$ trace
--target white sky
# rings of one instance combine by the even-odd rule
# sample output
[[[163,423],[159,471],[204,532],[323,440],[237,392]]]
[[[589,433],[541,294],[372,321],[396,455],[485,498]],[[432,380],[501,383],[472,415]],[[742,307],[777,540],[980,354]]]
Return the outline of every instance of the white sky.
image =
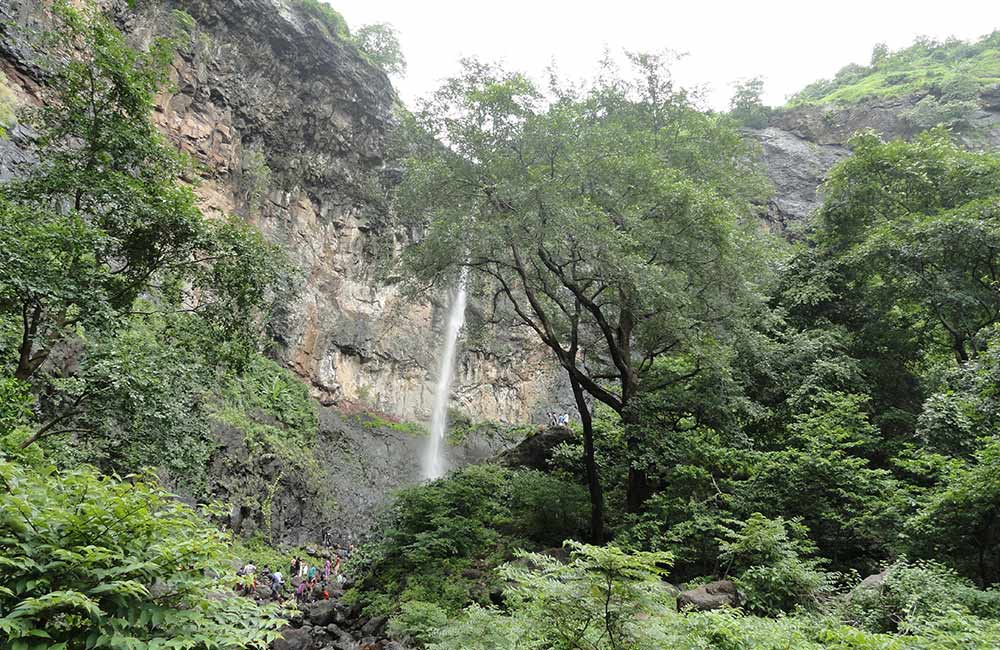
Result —
[[[970,40],[1000,28],[1000,0],[618,0],[612,1],[576,0],[326,0],[346,18],[351,28],[374,22],[389,22],[398,29],[409,68],[405,78],[393,80],[407,105],[436,88],[440,80],[457,71],[457,60],[466,55],[501,62],[539,78],[554,59],[565,76],[580,78],[591,76],[606,46],[612,50],[658,51],[666,48],[688,54],[675,68],[675,77],[685,86],[708,84],[711,107],[725,109],[735,80],[761,75],[765,81],[765,103],[777,105],[815,79],[832,77],[840,67],[852,62],[867,64],[873,44],[884,41],[892,50],[908,45],[918,34],[940,39],[952,36]]]

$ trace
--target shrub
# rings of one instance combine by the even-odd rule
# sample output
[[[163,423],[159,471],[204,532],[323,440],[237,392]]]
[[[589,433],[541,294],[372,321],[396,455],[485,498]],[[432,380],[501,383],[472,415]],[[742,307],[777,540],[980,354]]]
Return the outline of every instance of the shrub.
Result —
[[[806,537],[805,526],[779,518],[769,519],[755,512],[747,521],[728,531],[729,539],[720,541],[721,559],[729,563],[739,574],[735,581],[745,596],[748,610],[765,615],[776,615],[799,607],[814,608],[821,596],[832,589],[832,576],[820,570],[821,560],[802,557],[815,552],[815,547]]]
[[[971,583],[940,563],[926,560],[910,561],[904,558],[887,567],[883,582],[876,588],[858,588],[851,595],[845,606],[845,617],[854,624],[872,631],[918,633],[922,630],[939,626],[939,619],[950,617],[953,613],[994,618],[1000,617],[1000,592],[978,590]]]
[[[538,471],[523,471],[513,473],[511,484],[511,512],[516,531],[536,543],[545,546],[558,546],[568,538],[581,538],[588,530],[589,499],[586,491],[583,487]]]
[[[357,567],[361,574],[361,589],[351,594],[371,614],[392,614],[406,601],[421,601],[434,604],[451,613],[458,612],[472,601],[489,603],[489,592],[498,586],[491,569],[510,557],[515,548],[545,546],[553,540],[563,540],[580,530],[588,502],[580,487],[536,472],[517,471],[491,465],[469,467],[429,484],[400,490],[380,522],[377,540],[362,547],[357,554]]]
[[[448,623],[447,612],[436,604],[422,601],[410,601],[402,603],[399,613],[390,620],[388,628],[390,635],[394,638],[406,641],[414,641],[420,644],[426,644],[433,640],[437,632]]]
[[[236,596],[224,576],[231,574],[226,539],[199,514],[159,488],[150,476],[134,476],[123,482],[84,468],[60,473],[49,467],[33,468],[0,459],[0,479],[5,490],[0,495],[0,646],[22,650],[32,648],[155,647],[173,643],[175,647],[266,647],[284,623],[275,610]]]

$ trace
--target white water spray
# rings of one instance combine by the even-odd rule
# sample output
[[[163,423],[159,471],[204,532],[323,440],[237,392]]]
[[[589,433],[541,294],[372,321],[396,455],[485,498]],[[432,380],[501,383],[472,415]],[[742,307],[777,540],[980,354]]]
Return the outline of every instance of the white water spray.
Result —
[[[447,325],[445,344],[441,357],[432,414],[430,439],[424,460],[423,473],[425,478],[432,480],[442,477],[445,472],[445,461],[443,457],[442,450],[447,427],[448,406],[454,369],[458,336],[465,319],[466,299],[465,276],[464,269],[450,308]]]

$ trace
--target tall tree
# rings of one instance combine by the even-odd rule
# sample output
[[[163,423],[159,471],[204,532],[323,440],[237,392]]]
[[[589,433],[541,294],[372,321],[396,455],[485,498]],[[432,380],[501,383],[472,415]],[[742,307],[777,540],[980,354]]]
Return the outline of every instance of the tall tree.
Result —
[[[626,76],[607,63],[598,82],[574,89],[553,76],[546,93],[523,75],[475,61],[465,61],[463,73],[445,83],[410,123],[413,141],[400,194],[400,217],[423,232],[403,257],[408,273],[419,281],[456,281],[461,267],[471,271],[470,281],[549,348],[568,376],[582,423],[594,538],[603,538],[603,498],[595,458],[589,398],[601,401],[629,420],[629,404],[642,388],[656,389],[698,373],[697,347],[741,307],[750,279],[743,273],[752,228],[741,228],[741,218],[751,214],[751,201],[763,194],[766,185],[752,167],[751,149],[725,119],[698,111],[686,93],[673,87],[664,56],[629,55],[634,75]],[[631,429],[628,507],[637,510],[647,492],[640,440]],[[687,359],[671,372],[660,372],[644,387],[650,368],[665,354]]]

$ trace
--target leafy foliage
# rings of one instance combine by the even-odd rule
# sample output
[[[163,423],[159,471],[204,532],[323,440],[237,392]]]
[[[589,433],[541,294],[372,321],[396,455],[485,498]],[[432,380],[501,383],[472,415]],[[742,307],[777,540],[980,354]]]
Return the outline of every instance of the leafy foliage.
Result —
[[[728,538],[721,543],[720,558],[728,564],[728,570],[737,576],[736,583],[746,598],[748,611],[766,615],[774,615],[800,608],[816,608],[820,598],[832,591],[831,577],[821,570],[822,560],[808,557],[816,553],[816,548],[808,538],[808,532],[802,525],[779,518],[771,520],[755,512],[748,520],[739,524],[736,530],[728,530]]]
[[[10,88],[6,76],[0,73],[0,137],[4,136],[6,132],[15,122],[16,102],[16,98],[13,92]]]
[[[570,379],[582,423],[587,480],[592,502],[592,537],[603,538],[603,499],[594,456],[591,417],[585,393],[627,418],[629,405],[644,381],[654,386],[683,380],[699,367],[695,353],[746,300],[745,283],[736,279],[757,274],[749,265],[755,232],[741,226],[767,185],[754,166],[752,148],[726,119],[698,112],[685,92],[674,87],[664,56],[631,53],[629,74],[606,66],[597,82],[580,90],[554,78],[547,93],[522,74],[469,59],[461,74],[447,81],[410,123],[411,153],[399,199],[401,224],[425,229],[425,236],[407,247],[402,260],[404,274],[415,287],[453,281],[467,270],[474,289],[493,298],[497,318],[518,321],[547,346]],[[648,495],[645,476],[649,469],[638,455],[637,430],[627,430],[632,458],[627,494],[628,509],[633,512]],[[688,362],[655,367],[658,359],[676,356]]]
[[[31,116],[38,130],[40,162],[28,177],[0,185],[0,312],[5,340],[1,362],[4,373],[30,385],[37,396],[34,423],[23,445],[60,434],[119,435],[142,429],[147,441],[175,428],[183,441],[197,438],[181,415],[199,398],[192,378],[213,366],[237,370],[260,350],[262,323],[278,295],[286,269],[283,256],[254,229],[236,220],[205,220],[197,209],[193,192],[178,181],[190,163],[163,140],[150,119],[156,92],[164,82],[173,51],[171,38],[155,40],[147,51],[133,50],[110,20],[89,4],[76,9],[61,1],[55,5],[60,30],[48,36],[47,45],[52,64],[46,104]]]
[[[207,523],[202,516],[157,487],[153,477],[134,476],[123,482],[84,468],[62,472],[43,466],[37,468],[0,458],[0,477],[4,487],[0,500],[0,639],[6,647],[19,649],[112,647],[131,648],[265,648],[284,623],[275,610],[236,596],[222,577],[229,572],[227,539]]]
[[[912,46],[890,53],[884,45],[875,46],[870,66],[850,65],[839,71],[833,80],[824,80],[809,85],[790,100],[790,105],[841,103],[853,103],[868,97],[889,97],[923,93],[934,102],[967,102],[980,89],[1000,82],[1000,32],[994,32],[973,43],[951,38],[941,43],[921,37]],[[938,121],[932,121],[918,126],[934,126]]]
[[[730,101],[730,108],[729,115],[743,126],[751,128],[766,128],[771,110],[763,104],[761,97],[763,92],[764,84],[762,78],[756,77],[736,83],[734,93]]]
[[[393,612],[403,603],[414,601],[432,604],[455,613],[471,600],[489,602],[489,592],[496,580],[488,572],[520,546],[540,547],[558,540],[579,536],[585,524],[586,497],[578,486],[531,471],[513,471],[494,466],[472,466],[431,484],[402,490],[383,517],[377,542],[362,548],[362,556],[358,564],[364,575],[357,596],[372,614]]]
[[[726,650],[784,650],[791,648],[810,650],[929,650],[935,648],[986,650],[1000,640],[1000,623],[954,609],[924,618],[921,624],[912,626],[908,635],[893,635],[861,630],[828,615],[793,616],[773,619],[748,616],[733,610],[685,614],[677,613],[659,585],[660,561],[650,556],[631,556],[611,547],[599,548],[574,545],[574,559],[564,566],[543,557],[531,557],[537,569],[508,569],[504,571],[513,581],[505,610],[472,606],[456,621],[436,633],[437,642],[428,646],[435,649],[511,650],[527,647],[543,647],[564,650],[600,650],[674,648],[689,650],[715,649]]]
[[[367,58],[374,64],[388,74],[402,76],[406,71],[406,61],[401,50],[396,30],[391,25],[384,23],[377,23],[369,25],[364,25],[353,34],[353,41]]]

